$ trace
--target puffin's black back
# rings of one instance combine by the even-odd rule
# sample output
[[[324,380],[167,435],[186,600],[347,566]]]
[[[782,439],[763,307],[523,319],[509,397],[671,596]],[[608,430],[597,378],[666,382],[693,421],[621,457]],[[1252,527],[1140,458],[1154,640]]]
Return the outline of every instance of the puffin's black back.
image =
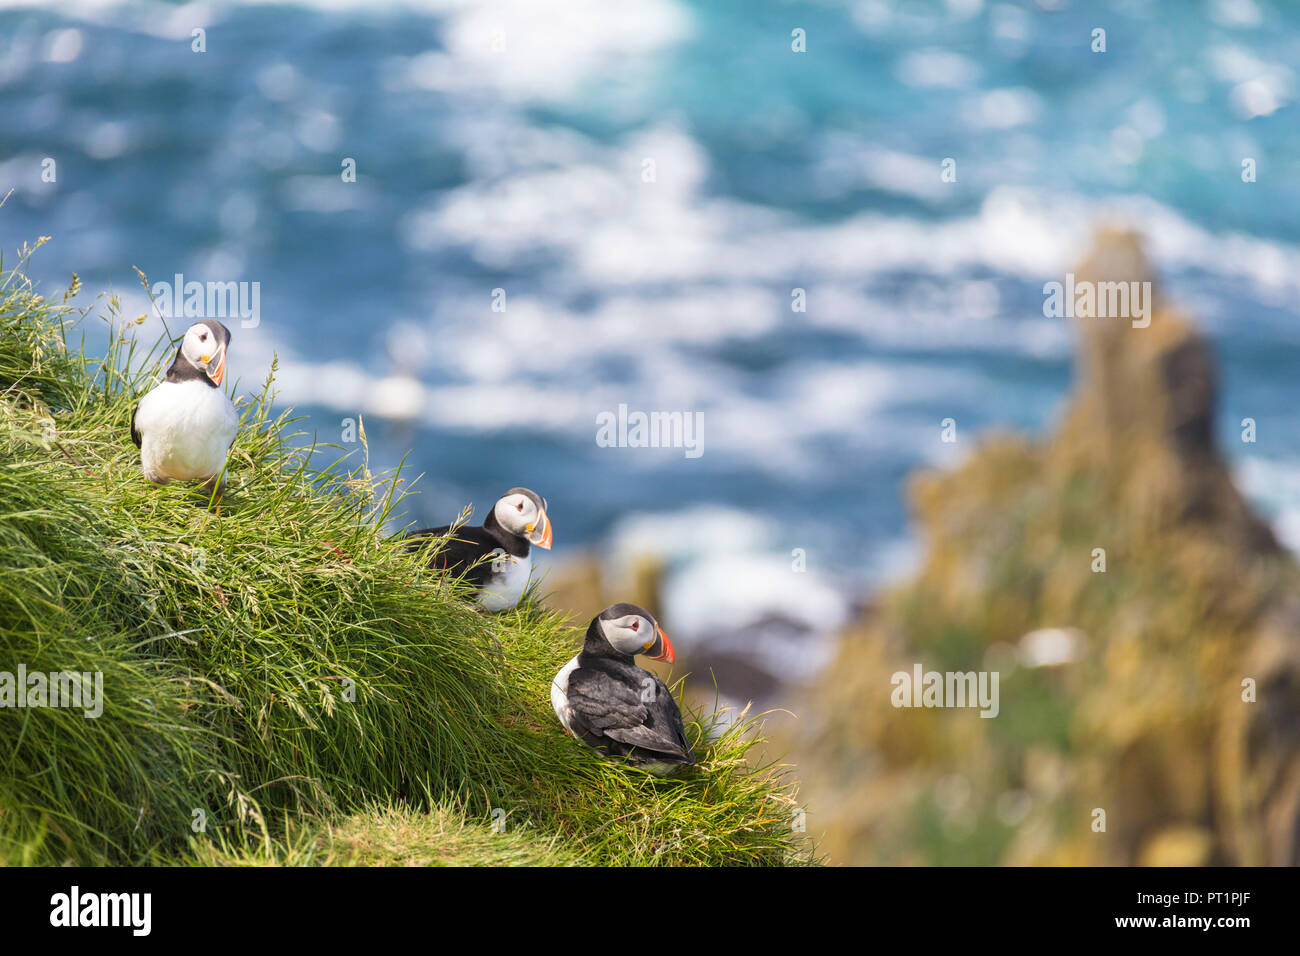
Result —
[[[677,704],[663,681],[620,655],[592,654],[585,650],[579,655],[578,666],[569,676],[565,695],[572,710],[571,726],[575,733],[589,745],[611,755],[625,755],[637,762],[693,764],[694,760]]]
[[[482,527],[464,525],[456,529],[454,537],[449,540],[435,553],[430,556],[429,567],[446,570],[456,575],[464,575],[466,580],[477,588],[485,586],[492,573],[492,563],[486,559],[493,551],[500,549],[518,558],[529,555],[530,549],[528,541],[506,533],[496,522],[492,513]],[[406,535],[405,546],[412,551],[420,550],[429,538],[447,536],[451,531],[451,525],[414,531]]]

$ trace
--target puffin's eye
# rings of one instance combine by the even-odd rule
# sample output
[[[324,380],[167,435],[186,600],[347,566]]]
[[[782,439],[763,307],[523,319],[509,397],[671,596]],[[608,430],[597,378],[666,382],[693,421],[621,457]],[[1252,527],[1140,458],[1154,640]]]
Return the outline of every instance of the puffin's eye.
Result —
[[[639,620],[633,622],[631,626],[631,630],[635,631],[639,630]]]
[[[521,512],[524,510],[524,506],[522,502],[521,502],[517,504],[517,510]]]
[[[205,333],[201,333],[198,339],[202,342],[206,342],[207,338],[207,334]]]

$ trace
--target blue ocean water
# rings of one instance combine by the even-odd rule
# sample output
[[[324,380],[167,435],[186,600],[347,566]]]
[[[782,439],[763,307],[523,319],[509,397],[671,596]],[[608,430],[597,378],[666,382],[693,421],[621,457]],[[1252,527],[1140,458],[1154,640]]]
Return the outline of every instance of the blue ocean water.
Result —
[[[0,188],[3,249],[50,234],[31,271],[51,291],[79,272],[86,289],[113,288],[150,341],[162,327],[136,277],[259,283],[259,324],[235,327],[230,371],[253,391],[278,353],[282,404],[297,406],[322,441],[341,441],[345,419],[364,416],[375,471],[406,460],[420,480],[406,516],[423,524],[448,521],[472,500],[480,517],[496,492],[522,483],[550,499],[559,554],[599,545],[617,562],[649,548],[670,558],[669,612],[696,632],[735,625],[760,606],[831,628],[854,596],[905,566],[909,538],[901,482],[918,465],[955,463],[991,425],[1043,430],[1059,412],[1070,383],[1069,322],[1043,316],[1043,283],[1064,278],[1100,222],[1130,223],[1143,231],[1165,292],[1186,305],[1213,337],[1223,366],[1221,436],[1245,486],[1293,546],[1300,543],[1300,306],[1299,7],[1255,0],[1089,2],[638,0],[225,3],[0,2]],[[595,417],[623,404],[634,410],[703,412],[702,453],[597,446]],[[1257,420],[1258,442],[1239,441],[1241,418]],[[958,443],[940,442],[942,419],[957,421]],[[41,179],[46,158],[56,160],[55,182]],[[808,571],[790,574],[796,548]],[[957,181],[939,177],[950,157]]]

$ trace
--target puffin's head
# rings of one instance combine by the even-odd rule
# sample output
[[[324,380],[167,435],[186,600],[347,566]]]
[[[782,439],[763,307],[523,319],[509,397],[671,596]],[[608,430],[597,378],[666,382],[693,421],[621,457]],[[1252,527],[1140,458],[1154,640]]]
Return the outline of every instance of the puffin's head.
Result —
[[[550,549],[552,545],[552,527],[546,512],[546,500],[527,488],[512,488],[495,503],[493,514],[498,524],[507,531],[543,549]]]
[[[179,355],[193,367],[203,372],[214,386],[220,386],[224,377],[226,362],[226,354],[231,335],[229,330],[220,322],[209,319],[203,319],[193,325],[187,330],[180,346]]]
[[[620,653],[628,656],[643,655],[655,660],[671,663],[675,661],[675,653],[672,644],[649,612],[638,606],[627,603],[618,603],[607,608],[592,621],[591,635],[602,639]]]

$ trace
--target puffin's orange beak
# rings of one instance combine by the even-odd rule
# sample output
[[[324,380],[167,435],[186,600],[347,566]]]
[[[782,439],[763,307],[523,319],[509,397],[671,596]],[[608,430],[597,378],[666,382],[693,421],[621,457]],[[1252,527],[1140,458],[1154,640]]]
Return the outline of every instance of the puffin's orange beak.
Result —
[[[529,542],[543,549],[551,549],[553,537],[552,525],[544,511],[539,513],[541,529],[533,528],[529,534]]]
[[[671,643],[663,630],[656,625],[656,631],[657,641],[661,646],[661,654],[653,656],[648,656],[653,660],[666,662],[671,664],[675,662],[675,652]]]
[[[220,360],[215,370],[209,368],[207,372],[210,379],[215,385],[220,386],[223,380],[226,364],[226,351],[224,345],[221,348]]]

